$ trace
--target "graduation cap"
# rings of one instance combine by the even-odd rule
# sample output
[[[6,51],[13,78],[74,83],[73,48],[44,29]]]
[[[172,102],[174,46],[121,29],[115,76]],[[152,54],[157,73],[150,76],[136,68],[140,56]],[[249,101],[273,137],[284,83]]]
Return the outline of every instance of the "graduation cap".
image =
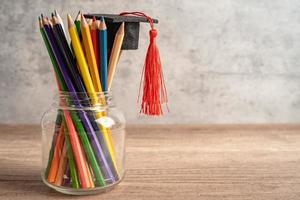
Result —
[[[169,111],[167,104],[168,100],[167,98],[167,94],[163,76],[159,51],[156,42],[157,31],[153,25],[159,21],[141,12],[123,12],[118,15],[106,14],[85,14],[84,16],[87,18],[95,18],[100,20],[104,18],[107,28],[107,48],[110,49],[113,47],[115,36],[120,26],[123,22],[125,23],[124,36],[123,43],[121,49],[126,50],[132,50],[138,48],[140,22],[145,22],[149,23],[151,28],[149,32],[150,38],[150,44],[149,44],[143,68],[141,81],[140,85],[139,96],[140,98],[141,89],[143,93],[141,100],[141,108],[140,112],[149,115],[162,115],[163,113],[161,104],[165,103],[168,111]]]
[[[148,19],[144,16],[128,16],[124,15],[106,14],[84,14],[85,17],[88,18],[92,19],[94,17],[99,20],[103,17],[104,17],[107,28],[108,41],[107,46],[108,44],[108,49],[111,49],[113,45],[115,36],[122,22],[125,22],[125,34],[121,50],[134,50],[138,49],[139,37],[140,22],[149,23]],[[159,23],[157,19],[152,19],[154,24],[155,23]]]

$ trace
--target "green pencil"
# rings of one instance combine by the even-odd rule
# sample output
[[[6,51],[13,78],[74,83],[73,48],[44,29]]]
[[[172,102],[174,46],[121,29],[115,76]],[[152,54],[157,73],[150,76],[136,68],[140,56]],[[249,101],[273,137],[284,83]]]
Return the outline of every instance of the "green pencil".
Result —
[[[79,11],[77,16],[74,22],[76,27],[77,32],[81,40],[82,35],[81,37],[81,27],[80,29],[81,23],[81,19],[80,15],[81,17],[81,12]]]

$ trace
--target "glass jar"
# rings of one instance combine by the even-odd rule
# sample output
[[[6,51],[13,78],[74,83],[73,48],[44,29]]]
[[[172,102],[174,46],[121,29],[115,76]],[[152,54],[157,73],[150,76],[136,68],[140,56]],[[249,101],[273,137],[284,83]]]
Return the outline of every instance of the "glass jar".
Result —
[[[50,109],[43,115],[41,123],[42,129],[42,179],[45,184],[54,189],[63,193],[77,195],[91,194],[106,191],[112,188],[120,182],[124,176],[125,172],[125,118],[121,111],[115,107],[112,100],[112,96],[110,92],[92,94],[61,92],[57,96]]]

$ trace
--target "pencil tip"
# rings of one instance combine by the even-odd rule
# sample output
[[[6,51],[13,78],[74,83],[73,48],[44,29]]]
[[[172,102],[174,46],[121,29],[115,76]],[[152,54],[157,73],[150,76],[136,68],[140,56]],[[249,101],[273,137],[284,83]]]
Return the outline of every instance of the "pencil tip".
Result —
[[[84,26],[88,23],[87,22],[83,14],[80,14],[81,20],[81,25]]]
[[[117,33],[118,34],[124,34],[124,32],[125,22],[121,22],[123,23],[121,24]]]
[[[43,28],[43,24],[42,20],[40,16],[38,16],[39,26],[41,28]]]
[[[81,11],[79,11],[75,19],[76,21],[80,21]]]
[[[48,25],[49,24],[48,21],[47,17],[42,16],[42,19],[41,20],[43,25]]]
[[[53,12],[51,14],[52,18],[55,16]]]
[[[101,15],[99,27],[100,30],[104,30],[107,29],[106,24],[104,20],[104,17],[102,16]]]
[[[70,14],[67,14],[68,24],[69,27],[73,26],[74,23]]]

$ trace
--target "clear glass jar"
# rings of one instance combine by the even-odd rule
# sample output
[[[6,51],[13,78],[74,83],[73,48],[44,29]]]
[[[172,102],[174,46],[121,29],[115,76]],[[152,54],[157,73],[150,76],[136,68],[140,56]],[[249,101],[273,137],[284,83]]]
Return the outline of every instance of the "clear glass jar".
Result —
[[[106,191],[112,188],[120,182],[124,176],[125,172],[125,118],[121,111],[114,106],[111,93],[99,93],[91,95],[83,93],[75,93],[61,92],[56,98],[50,109],[43,115],[41,123],[42,129],[42,179],[45,184],[54,189],[63,193],[77,195],[91,194]]]

